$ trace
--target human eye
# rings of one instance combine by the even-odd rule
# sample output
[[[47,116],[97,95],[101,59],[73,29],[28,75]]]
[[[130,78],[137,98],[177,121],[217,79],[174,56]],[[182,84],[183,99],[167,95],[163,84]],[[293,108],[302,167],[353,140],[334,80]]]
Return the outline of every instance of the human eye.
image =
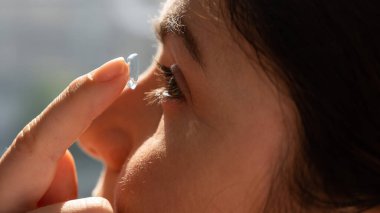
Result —
[[[159,82],[161,83],[161,87],[157,89],[156,89],[148,94],[148,98],[153,99],[150,101],[160,103],[164,101],[171,100],[184,101],[185,97],[180,87],[177,82],[176,76],[175,72],[176,73],[180,72],[178,65],[174,64],[169,67],[162,64],[156,61],[155,66],[156,64],[158,79],[159,77]]]

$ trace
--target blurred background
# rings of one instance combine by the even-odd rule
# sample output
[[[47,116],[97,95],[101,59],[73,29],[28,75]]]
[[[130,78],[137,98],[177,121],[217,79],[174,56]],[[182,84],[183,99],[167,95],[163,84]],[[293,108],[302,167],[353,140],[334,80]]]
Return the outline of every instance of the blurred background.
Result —
[[[140,54],[140,62],[144,69],[149,65],[156,50],[156,44],[151,21],[158,13],[162,0],[26,0],[22,1],[8,0],[1,0],[0,5],[0,155],[4,152],[18,132],[32,119],[42,111],[49,102],[62,91],[71,80],[94,69],[110,59],[121,56],[127,57],[131,53],[136,52]],[[101,164],[85,155],[77,146],[73,145],[70,149],[75,157],[77,166],[79,183],[79,197],[89,196],[101,171]]]

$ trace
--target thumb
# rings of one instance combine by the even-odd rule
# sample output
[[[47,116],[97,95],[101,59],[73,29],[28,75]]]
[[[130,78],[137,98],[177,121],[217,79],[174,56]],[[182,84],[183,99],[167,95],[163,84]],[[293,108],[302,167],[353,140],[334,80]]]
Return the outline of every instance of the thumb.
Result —
[[[75,162],[73,157],[69,150],[67,150],[64,156],[59,160],[55,174],[54,178],[48,190],[47,191],[38,203],[37,206],[40,207],[62,202],[75,199],[77,198],[78,188],[77,178],[75,166]]]
[[[111,213],[113,212],[111,204],[106,199],[99,197],[89,197],[91,198],[86,198],[74,200],[69,201],[52,205],[43,207],[29,212],[30,213],[49,213],[53,212],[58,213]]]

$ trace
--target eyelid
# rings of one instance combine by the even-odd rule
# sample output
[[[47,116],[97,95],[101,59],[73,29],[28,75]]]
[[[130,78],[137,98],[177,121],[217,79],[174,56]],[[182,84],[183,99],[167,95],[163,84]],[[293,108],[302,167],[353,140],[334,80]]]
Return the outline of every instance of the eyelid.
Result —
[[[192,103],[192,98],[191,93],[190,91],[186,80],[179,65],[177,64],[172,64],[170,68],[172,72],[172,73],[175,77],[177,84],[185,98],[189,103]]]
[[[159,90],[159,99],[163,99],[161,100],[168,99],[185,100],[185,97],[181,89],[182,87],[178,85],[176,78],[172,71],[173,66],[169,67],[166,66],[156,61],[156,65],[159,71],[158,76],[161,76],[160,77],[164,83],[163,87]]]
[[[167,74],[167,77],[175,76],[174,77],[176,84],[176,85],[181,93],[182,97],[183,100],[189,103],[192,103],[192,98],[191,93],[189,89],[188,85],[185,79],[181,69],[179,65],[177,64],[173,64],[169,67],[164,65],[160,63],[156,60],[156,62],[157,68],[161,70],[163,72],[160,74]]]
[[[162,64],[156,60],[155,59],[155,63],[158,69],[164,72],[166,72],[169,68],[170,70],[170,68]]]

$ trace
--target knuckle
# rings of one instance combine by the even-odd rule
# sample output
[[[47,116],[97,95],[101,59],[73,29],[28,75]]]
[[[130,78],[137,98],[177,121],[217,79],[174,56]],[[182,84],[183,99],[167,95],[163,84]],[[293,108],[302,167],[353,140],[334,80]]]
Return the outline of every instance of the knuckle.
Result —
[[[75,94],[84,83],[83,79],[82,81],[83,78],[81,77],[77,79],[70,83],[67,90],[68,95]]]
[[[30,153],[34,153],[36,148],[35,144],[37,144],[38,138],[38,128],[37,128],[40,121],[40,116],[38,116],[35,118],[23,128],[20,132],[16,137],[15,141],[12,148],[16,151],[21,152]]]
[[[90,81],[88,81],[88,77],[84,76],[81,76],[71,82],[63,92],[59,95],[55,101],[56,102],[60,102],[64,100],[72,97],[82,88],[87,84],[85,83]]]
[[[86,81],[86,80],[83,76],[81,77],[80,77],[71,82],[65,91],[62,93],[61,94],[58,99],[60,101],[73,97],[78,91],[84,85]]]

